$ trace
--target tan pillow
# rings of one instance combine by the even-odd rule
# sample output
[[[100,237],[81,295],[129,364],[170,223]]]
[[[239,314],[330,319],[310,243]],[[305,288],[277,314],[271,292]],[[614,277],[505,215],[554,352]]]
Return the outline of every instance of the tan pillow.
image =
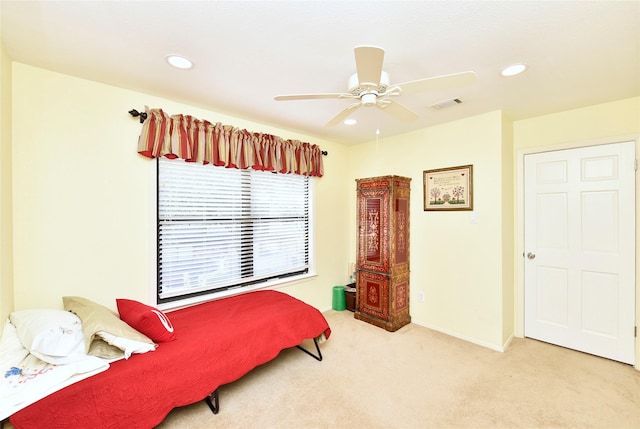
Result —
[[[114,346],[109,344],[100,337],[96,335],[89,348],[88,355],[94,356],[109,360],[114,359],[121,359],[124,355],[124,351]]]
[[[82,327],[85,343],[86,350],[88,354],[109,359],[114,357],[114,352],[119,349],[103,342],[98,333],[101,332],[106,332],[115,336],[151,345],[152,350],[156,346],[151,339],[139,332],[120,319],[109,309],[88,299],[80,297],[63,297],[63,301],[64,309],[75,313],[82,321]],[[121,350],[117,353],[122,356]],[[102,344],[96,344],[92,346],[94,342]]]

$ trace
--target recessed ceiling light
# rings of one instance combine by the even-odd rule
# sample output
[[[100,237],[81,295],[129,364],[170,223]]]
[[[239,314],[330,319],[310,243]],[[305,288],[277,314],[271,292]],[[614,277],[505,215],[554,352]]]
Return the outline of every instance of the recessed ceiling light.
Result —
[[[346,119],[343,123],[346,125],[353,125],[357,123],[358,122],[354,119]]]
[[[193,62],[189,59],[183,56],[177,55],[168,55],[166,58],[167,62],[174,67],[181,69],[189,69],[193,67]]]
[[[524,72],[527,67],[526,65],[522,64],[515,64],[507,67],[502,70],[501,74],[506,77],[513,76],[521,73]]]

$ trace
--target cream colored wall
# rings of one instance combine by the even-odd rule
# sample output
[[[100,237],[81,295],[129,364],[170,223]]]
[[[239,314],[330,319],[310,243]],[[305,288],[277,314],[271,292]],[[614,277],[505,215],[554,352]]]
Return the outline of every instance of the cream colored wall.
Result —
[[[248,129],[316,143],[330,154],[325,159],[325,177],[316,180],[316,260],[318,264],[318,275],[311,279],[285,287],[287,291],[321,309],[331,308],[331,286],[346,282],[346,262],[348,255],[347,193],[340,190],[346,165],[345,149],[339,145],[144,94],[52,72],[13,62],[13,113],[14,149],[13,172],[14,198],[14,276],[15,308],[46,307],[61,307],[61,297],[65,295],[81,295],[113,308],[117,297],[127,297],[149,303],[153,265],[152,248],[153,214],[150,209],[154,196],[153,162],[137,154],[136,147],[141,124],[127,113],[131,108],[143,109],[145,105],[162,108],[170,114],[183,113]]]
[[[503,217],[510,209],[503,211],[503,120],[500,110],[390,138],[383,138],[353,147],[349,150],[349,182],[344,185],[350,187],[351,261],[355,261],[356,212],[355,179],[390,174],[411,177],[410,248],[411,252],[410,303],[412,321],[495,349],[503,349],[504,330],[514,332],[507,306],[513,307],[513,300],[503,305],[503,264],[510,259],[503,259],[503,235],[507,234],[510,241],[512,232],[503,230]],[[473,164],[474,210],[479,222],[472,224],[469,211],[425,212],[423,204],[423,170]],[[416,294],[420,291],[425,293],[424,303],[418,303]]]
[[[515,308],[514,304],[515,294],[515,253],[513,236],[514,226],[514,209],[515,187],[513,179],[514,169],[513,121],[503,115],[502,122],[502,245],[502,321],[502,344],[506,346],[514,336],[515,322]]]
[[[12,175],[11,104],[12,100],[11,87],[11,62],[6,53],[1,38],[0,41],[0,327],[13,309],[13,280],[12,217]]]
[[[636,97],[617,101],[581,108],[514,122],[514,146],[516,150],[521,150],[533,148],[541,148],[545,146],[561,147],[569,147],[581,144],[586,144],[601,139],[638,133],[640,129],[640,97]]]
[[[514,144],[516,151],[514,182],[518,183],[514,208],[516,215],[515,249],[517,254],[523,254],[523,227],[522,196],[523,158],[525,154],[550,150],[634,140],[636,141],[636,159],[640,151],[638,139],[640,135],[640,97],[631,98],[519,121],[514,122]],[[524,287],[522,258],[516,260],[516,333],[523,336],[524,304],[523,293]],[[640,181],[636,173],[636,224],[640,215]],[[640,327],[640,290],[636,282],[636,325]],[[640,249],[636,236],[636,280],[640,272]],[[640,370],[640,339],[636,337],[636,368]]]

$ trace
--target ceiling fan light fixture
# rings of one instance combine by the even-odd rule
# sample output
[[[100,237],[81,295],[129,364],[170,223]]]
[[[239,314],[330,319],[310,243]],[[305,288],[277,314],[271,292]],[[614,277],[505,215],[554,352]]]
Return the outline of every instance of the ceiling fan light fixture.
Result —
[[[176,68],[185,70],[193,68],[193,62],[186,57],[179,55],[172,54],[166,56],[166,61],[172,66]]]
[[[377,97],[378,96],[374,93],[366,93],[361,96],[362,105],[365,106],[372,106],[376,105]]]
[[[514,76],[519,74],[525,71],[527,67],[525,64],[514,64],[504,68],[501,72],[501,75],[507,77]]]

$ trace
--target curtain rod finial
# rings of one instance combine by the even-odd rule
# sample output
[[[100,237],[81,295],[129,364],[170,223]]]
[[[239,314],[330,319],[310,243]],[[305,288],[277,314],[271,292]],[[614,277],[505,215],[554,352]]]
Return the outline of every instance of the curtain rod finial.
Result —
[[[133,109],[128,112],[128,113],[134,117],[140,117],[140,123],[144,123],[144,122],[147,118],[147,113],[145,112],[138,112],[137,110]]]

